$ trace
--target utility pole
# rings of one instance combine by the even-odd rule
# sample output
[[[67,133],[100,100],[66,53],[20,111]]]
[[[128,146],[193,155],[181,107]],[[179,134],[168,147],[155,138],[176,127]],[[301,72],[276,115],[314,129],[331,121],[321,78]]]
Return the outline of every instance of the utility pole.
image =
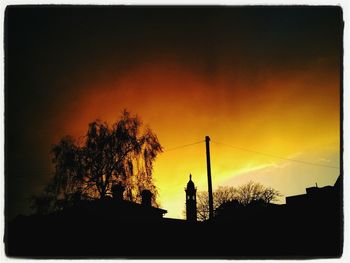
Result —
[[[212,187],[211,172],[210,153],[210,149],[209,147],[210,137],[208,136],[205,137],[206,146],[206,150],[207,166],[208,185],[208,189],[209,205],[209,219],[213,219],[213,198]]]

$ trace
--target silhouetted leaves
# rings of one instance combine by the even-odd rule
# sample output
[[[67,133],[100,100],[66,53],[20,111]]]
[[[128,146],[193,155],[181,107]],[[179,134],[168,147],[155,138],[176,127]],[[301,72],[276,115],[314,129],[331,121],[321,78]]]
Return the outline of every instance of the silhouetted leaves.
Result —
[[[162,149],[157,137],[149,128],[143,129],[141,120],[136,116],[132,116],[128,111],[124,110],[119,120],[110,127],[107,123],[97,120],[90,123],[83,143],[79,144],[72,138],[68,136],[61,139],[59,143],[52,148],[52,160],[55,165],[55,174],[51,181],[44,190],[43,196],[38,197],[34,200],[33,205],[38,212],[52,207],[59,209],[83,199],[98,199],[112,196],[112,189],[113,185],[121,183],[125,188],[124,198],[131,201],[140,202],[142,190],[147,189],[151,191],[153,195],[152,200],[153,205],[157,206],[156,198],[157,194],[157,190],[153,183],[152,173],[154,161]],[[45,202],[49,203],[52,201],[54,205],[46,205]]]
[[[269,203],[272,201],[276,201],[281,195],[278,191],[270,187],[266,187],[259,183],[258,183],[251,181],[246,184],[239,187],[237,191],[237,195],[235,199],[239,201],[239,203],[245,206],[248,205],[253,202],[260,201],[264,202],[265,203]]]
[[[270,187],[266,187],[261,184],[251,181],[239,187],[226,187],[221,186],[213,192],[214,211],[221,207],[225,204],[239,206],[247,206],[253,204],[269,203],[272,201],[277,201],[278,197],[282,196],[278,191]],[[209,219],[209,213],[208,194],[205,190],[197,193],[197,219],[203,221]]]

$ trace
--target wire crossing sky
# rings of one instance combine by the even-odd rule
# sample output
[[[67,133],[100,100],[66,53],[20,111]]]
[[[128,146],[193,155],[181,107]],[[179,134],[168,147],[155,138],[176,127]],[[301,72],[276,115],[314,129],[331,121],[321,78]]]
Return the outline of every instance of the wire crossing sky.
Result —
[[[283,160],[295,162],[308,165],[312,165],[316,166],[329,168],[340,169],[339,167],[321,164],[311,162],[300,160],[283,157],[273,154],[266,153],[249,149],[231,145],[224,143],[218,142],[211,140],[212,143],[216,143],[216,144],[225,146],[240,150],[254,153],[271,157]],[[200,141],[188,144],[182,145],[172,148],[164,150],[164,152],[165,152],[182,149],[183,148],[195,145],[200,143],[204,143],[206,141],[202,140],[204,141]]]
[[[273,155],[268,153],[266,153],[259,151],[251,150],[249,149],[236,146],[234,146],[227,144],[214,141],[212,142],[214,143],[225,146],[240,150],[250,152],[267,156],[275,158],[284,160],[289,161],[295,162],[308,165],[312,165],[316,166],[329,168],[340,169],[339,167],[321,164],[315,163],[310,162],[301,160],[294,159],[283,157],[277,155]]]

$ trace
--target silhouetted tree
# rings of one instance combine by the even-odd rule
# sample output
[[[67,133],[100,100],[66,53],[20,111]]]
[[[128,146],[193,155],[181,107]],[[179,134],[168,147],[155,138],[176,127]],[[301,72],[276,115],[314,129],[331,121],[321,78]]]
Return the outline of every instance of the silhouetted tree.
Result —
[[[239,201],[239,203],[245,206],[248,205],[253,202],[258,202],[269,203],[272,201],[277,201],[278,197],[282,196],[281,195],[278,191],[270,187],[266,187],[259,183],[258,183],[251,181],[246,184],[241,186],[237,189],[237,195],[235,199]]]
[[[269,203],[273,201],[278,201],[278,198],[282,196],[282,194],[278,191],[274,189],[271,187],[266,187],[262,193],[261,198],[261,199],[265,201],[265,203]]]
[[[233,187],[221,186],[219,186],[213,193],[213,202],[214,210],[218,208],[220,205],[224,203],[235,199],[237,189]],[[207,191],[201,191],[197,193],[197,219],[201,221],[207,220],[209,217],[209,208],[208,195]]]
[[[261,184],[251,181],[237,188],[233,187],[221,186],[213,192],[214,211],[219,208],[222,204],[229,203],[236,200],[238,204],[242,206],[246,206],[253,203],[255,204],[260,203],[269,203],[273,201],[277,201],[281,194],[276,190],[270,187],[266,187]],[[208,194],[205,190],[197,193],[197,219],[203,221],[209,219],[209,213]]]
[[[56,199],[62,199],[62,197],[69,200],[69,196],[76,193],[81,191],[83,182],[82,180],[83,176],[82,157],[82,151],[73,138],[69,136],[65,136],[67,137],[62,138],[58,144],[52,147],[51,153],[53,157],[52,156],[52,161],[55,165],[55,173],[53,178],[46,187],[44,191],[47,194],[52,194]]]
[[[156,198],[157,191],[152,178],[153,163],[159,153],[162,152],[162,148],[155,134],[148,128],[142,129],[142,121],[136,116],[132,116],[128,111],[124,110],[119,120],[110,127],[105,123],[97,120],[89,124],[87,133],[84,142],[80,144],[69,136],[62,138],[60,142],[52,148],[53,162],[55,165],[55,174],[51,181],[44,190],[43,196],[33,202],[38,203],[42,197],[49,197],[54,203],[53,208],[58,209],[82,199],[99,199],[108,196],[112,196],[112,186],[119,183],[123,184],[125,188],[124,198],[131,201],[140,202],[142,190],[147,189],[153,193],[152,200],[153,205],[157,206]]]

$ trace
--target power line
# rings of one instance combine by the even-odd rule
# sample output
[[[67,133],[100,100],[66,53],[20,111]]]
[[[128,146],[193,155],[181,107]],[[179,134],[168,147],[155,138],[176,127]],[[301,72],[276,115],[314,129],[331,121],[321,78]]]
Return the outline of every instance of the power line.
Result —
[[[240,147],[227,144],[214,141],[211,141],[214,143],[225,146],[240,150],[254,153],[280,159],[290,161],[296,162],[308,165],[318,166],[330,168],[337,169],[341,169],[339,168],[340,167],[321,164],[314,163],[301,160],[287,158],[271,154],[258,151],[252,150],[245,148]]]
[[[167,152],[183,148],[187,147],[201,143],[202,143],[205,141],[203,140],[200,141],[188,144],[183,145],[168,149],[164,150],[164,152]]]

